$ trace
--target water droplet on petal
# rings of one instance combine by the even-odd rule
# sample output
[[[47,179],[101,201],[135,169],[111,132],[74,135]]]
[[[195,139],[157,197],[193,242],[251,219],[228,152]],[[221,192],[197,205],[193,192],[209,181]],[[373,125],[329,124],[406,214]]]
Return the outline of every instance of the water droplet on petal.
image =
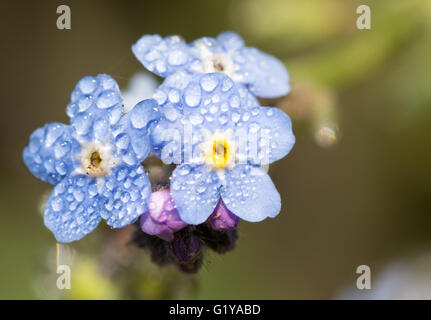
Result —
[[[103,92],[98,96],[97,103],[98,108],[103,109],[109,108],[121,102],[121,98],[118,92],[116,91],[108,90]]]
[[[223,125],[227,123],[229,119],[227,115],[226,114],[222,114],[219,118],[220,125],[221,124]]]
[[[175,89],[171,89],[168,94],[168,98],[170,102],[174,103],[178,103],[180,99],[180,95],[179,91]]]
[[[213,114],[217,113],[218,111],[218,106],[213,104],[213,106],[212,104],[209,108],[210,113]]]
[[[178,168],[178,174],[183,176],[188,174],[190,173],[190,169],[188,165],[184,165]]]
[[[63,207],[63,200],[61,198],[57,197],[51,202],[51,208],[55,211],[60,211]]]
[[[184,95],[185,103],[190,107],[195,107],[199,105],[201,98],[201,91],[200,87],[196,84],[190,84],[186,89]]]
[[[163,113],[166,119],[172,122],[174,121],[178,118],[179,114],[178,110],[173,106],[172,105],[168,105],[164,108],[163,109]]]
[[[226,77],[223,81],[222,86],[222,91],[225,92],[231,89],[233,85],[233,81],[231,79],[227,78]]]
[[[179,50],[175,50],[171,52],[168,57],[168,63],[175,66],[182,65],[186,63],[187,61],[187,56],[183,51]]]
[[[254,122],[250,124],[249,127],[251,133],[256,133],[260,128],[260,126],[255,122]]]
[[[240,114],[238,112],[234,112],[233,114],[232,112],[232,121],[236,123],[237,122],[238,122],[240,118]]]
[[[66,141],[61,141],[63,142],[57,142],[54,148],[54,154],[57,159],[59,159],[66,155],[69,151],[70,153],[71,146],[69,145],[71,144]]]
[[[250,114],[249,112],[245,112],[244,114],[243,112],[242,119],[245,123],[246,122],[250,119]]]
[[[78,82],[78,86],[82,93],[87,94],[89,94],[93,92],[97,87],[97,82],[96,78],[92,77],[93,76],[88,76],[83,78]]]
[[[205,91],[210,92],[214,90],[217,86],[218,84],[218,80],[216,75],[214,74],[209,74],[202,77],[200,82],[202,87]]]
[[[166,93],[161,90],[157,90],[154,94],[153,97],[158,103],[160,105],[164,104],[166,101],[167,97]]]
[[[240,105],[240,100],[238,96],[239,95],[232,95],[230,98],[229,102],[232,108],[238,108]]]
[[[65,175],[67,172],[67,167],[65,163],[63,162],[61,162],[56,164],[56,171],[61,175]]]
[[[128,145],[129,147],[130,139],[128,135],[124,133],[117,135],[115,142],[117,148],[120,149],[127,149]]]
[[[159,73],[163,73],[166,72],[167,69],[166,64],[163,60],[158,60],[156,63],[156,68]]]
[[[190,117],[190,122],[194,125],[198,125],[202,123],[203,121],[203,117],[197,113],[193,113]]]
[[[92,119],[87,116],[86,114],[81,114],[83,115],[80,115],[73,120],[73,125],[79,135],[84,135],[88,133],[92,125]]]
[[[93,97],[91,96],[85,96],[85,97],[81,99],[77,102],[78,104],[78,110],[79,112],[83,112],[87,110],[92,104],[93,101]]]
[[[206,191],[206,189],[205,185],[202,185],[197,187],[197,191],[198,193],[202,193]]]

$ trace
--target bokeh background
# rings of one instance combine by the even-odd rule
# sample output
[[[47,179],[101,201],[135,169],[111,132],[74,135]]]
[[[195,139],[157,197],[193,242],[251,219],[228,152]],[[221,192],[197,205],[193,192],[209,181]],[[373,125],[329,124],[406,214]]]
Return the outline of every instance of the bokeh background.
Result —
[[[361,297],[362,293],[355,289],[357,265],[369,265],[372,273],[372,290],[366,293],[370,297],[379,290],[380,277],[389,279],[389,296],[401,292],[403,297],[414,297],[418,292],[412,285],[421,284],[421,296],[431,298],[431,259],[417,258],[431,253],[431,2],[426,0],[286,0],[148,1],[20,1],[4,0],[0,5],[1,72],[0,145],[0,299],[41,298],[169,298],[320,299]],[[257,47],[281,59],[290,71],[293,90],[286,98],[264,102],[284,109],[292,118],[297,141],[292,153],[270,167],[269,172],[282,197],[282,211],[277,218],[254,224],[245,222],[240,223],[240,238],[235,250],[225,255],[208,255],[200,273],[194,276],[182,275],[173,270],[160,270],[149,262],[144,251],[137,252],[138,262],[120,272],[106,272],[107,257],[126,254],[110,242],[113,237],[125,241],[117,230],[107,238],[108,228],[104,226],[78,243],[67,247],[74,259],[71,292],[59,293],[55,286],[55,239],[43,225],[39,207],[50,186],[35,179],[23,165],[21,153],[32,131],[50,121],[68,122],[65,112],[71,90],[82,76],[109,73],[125,88],[135,72],[144,70],[131,53],[130,46],[144,33],[179,34],[189,41],[205,35],[214,36],[224,30],[233,30],[241,34],[248,45]],[[72,12],[72,30],[58,30],[56,9],[59,4],[68,4]],[[372,30],[356,29],[357,8],[361,3],[371,6]],[[398,273],[406,270],[414,281],[397,282]],[[385,278],[388,268],[395,276]],[[390,268],[400,263],[404,268]]]

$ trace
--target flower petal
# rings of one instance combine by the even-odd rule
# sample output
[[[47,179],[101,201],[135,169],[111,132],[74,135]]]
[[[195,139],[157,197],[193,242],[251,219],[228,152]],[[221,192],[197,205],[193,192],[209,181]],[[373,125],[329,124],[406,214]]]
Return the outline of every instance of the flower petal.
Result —
[[[111,77],[105,74],[101,74],[95,77],[90,76],[85,77],[80,80],[71,95],[71,101],[68,106],[67,113],[71,120],[71,124],[76,130],[79,137],[87,141],[95,139],[101,141],[105,141],[109,136],[109,129],[118,122],[122,114],[122,100],[119,88],[115,80]]]
[[[230,230],[235,229],[240,219],[231,212],[224,204],[221,198],[214,211],[209,218],[208,221],[209,224],[213,230],[222,231]]]
[[[233,59],[235,63],[240,68],[237,72],[242,78],[241,82],[248,85],[249,88],[252,93],[260,97],[273,98],[285,95],[290,92],[289,75],[285,67],[281,61],[270,55],[262,52],[255,48],[249,47],[244,47],[233,54]]]
[[[79,143],[74,139],[72,134],[73,130],[70,126],[59,123],[51,123],[34,131],[30,137],[29,143],[23,152],[23,159],[26,165],[32,173],[38,178],[48,183],[55,184],[61,181],[65,176],[73,171],[76,164],[73,156],[80,148]]]
[[[211,215],[219,200],[219,189],[220,183],[217,175],[215,171],[207,169],[205,165],[197,166],[193,166],[184,164],[177,167],[172,174],[171,185],[171,193],[182,221],[195,225],[202,223]]]
[[[116,146],[116,155],[122,159],[127,165],[137,165],[147,157],[151,149],[148,126],[150,122],[154,120],[157,116],[157,102],[151,98],[140,102],[129,112],[121,118],[120,122],[113,128],[112,133],[113,144]]]
[[[45,207],[44,216],[44,222],[47,228],[53,232],[57,241],[66,243],[79,240],[96,228],[101,219],[99,212],[100,208],[100,199],[97,193],[96,181],[83,175],[76,175],[72,177],[68,176],[55,186],[51,194]]]
[[[115,228],[121,228],[132,223],[142,214],[147,211],[149,201],[151,192],[151,186],[147,175],[142,165],[134,166],[120,165],[112,170],[109,176],[106,177],[100,192],[103,202],[101,206],[101,216],[105,219],[107,224]]]
[[[275,217],[279,212],[281,208],[281,200],[279,194],[267,173],[262,168],[246,165],[236,165],[234,169],[226,171],[226,183],[221,189],[221,196],[227,208],[237,216],[244,220],[252,222],[257,222],[269,217]]]
[[[287,155],[295,144],[295,137],[292,130],[292,124],[288,115],[280,109],[271,107],[257,107],[252,109],[246,121],[242,120],[239,125],[247,128],[248,150],[248,161],[253,164],[262,165],[269,164],[282,158]],[[242,118],[244,120],[244,113]]]
[[[150,235],[157,236],[166,241],[171,242],[174,238],[174,233],[166,224],[160,223],[154,220],[149,213],[150,212],[147,212],[140,216],[140,226],[143,232],[144,232]]]
[[[241,36],[234,32],[230,31],[226,31],[221,33],[217,36],[217,41],[222,45],[226,52],[228,52],[236,50],[244,46],[244,41]]]
[[[132,51],[138,60],[150,71],[160,76],[165,77],[182,68],[189,63],[191,58],[189,54],[187,44],[178,36],[171,36],[163,38],[159,35],[143,35],[132,47]]]
[[[180,220],[179,215],[174,202],[171,196],[169,188],[152,192],[148,207],[148,211],[143,214],[140,219],[141,230],[151,235],[156,235],[167,241],[173,241],[173,233],[187,226],[187,224]]]

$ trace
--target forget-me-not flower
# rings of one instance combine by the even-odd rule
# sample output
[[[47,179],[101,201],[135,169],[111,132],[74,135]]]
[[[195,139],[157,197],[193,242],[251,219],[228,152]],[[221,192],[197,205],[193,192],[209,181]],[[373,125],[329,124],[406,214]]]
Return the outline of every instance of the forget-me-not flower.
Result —
[[[71,95],[71,101],[67,108],[67,113],[70,118],[70,125],[59,123],[50,123],[32,133],[28,144],[23,153],[23,159],[28,168],[37,178],[55,185],[44,209],[44,223],[52,231],[59,242],[71,242],[79,239],[93,231],[103,218],[109,226],[116,228],[122,227],[135,221],[139,215],[146,211],[151,191],[149,179],[140,163],[150,152],[148,124],[153,118],[156,100],[145,100],[134,107],[132,111],[123,116],[122,100],[118,86],[114,79],[103,74],[96,77],[88,76],[80,80]]]
[[[295,140],[292,130],[290,118],[280,109],[260,106],[256,102],[254,106],[248,105],[254,101],[246,95],[241,94],[241,84],[237,84],[224,73],[212,73],[196,75],[186,81],[176,73],[166,79],[154,94],[159,106],[160,118],[151,125],[151,139],[154,150],[164,163],[173,163],[178,165],[171,176],[171,193],[182,220],[189,224],[201,224],[212,214],[221,197],[228,210],[242,219],[253,222],[276,216],[280,210],[280,197],[268,174],[259,166],[271,163],[284,157],[293,147]]]
[[[223,32],[215,38],[203,37],[188,44],[178,36],[170,36],[163,38],[159,35],[143,35],[132,47],[132,51],[140,62],[149,70],[162,77],[166,77],[182,70],[192,73],[208,73],[221,72],[226,74],[236,82],[244,84],[255,96],[270,98],[286,95],[290,90],[288,73],[281,61],[272,56],[252,47],[246,47],[242,38],[234,32]]]

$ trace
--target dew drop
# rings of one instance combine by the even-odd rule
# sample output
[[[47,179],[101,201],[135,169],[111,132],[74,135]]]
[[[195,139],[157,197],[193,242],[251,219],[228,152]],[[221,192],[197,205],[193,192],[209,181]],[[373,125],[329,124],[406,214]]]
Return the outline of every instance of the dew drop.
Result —
[[[159,73],[163,73],[167,71],[166,63],[162,60],[158,60],[156,63],[156,68]]]
[[[200,87],[196,84],[190,84],[186,89],[184,95],[185,103],[190,107],[196,107],[199,105],[201,98],[201,91]]]
[[[242,120],[245,122],[247,122],[250,118],[250,113],[248,112],[244,112],[242,116]]]
[[[161,90],[157,90],[154,94],[153,97],[158,103],[160,105],[164,104],[166,101],[167,97],[166,93]]]
[[[130,140],[129,136],[126,134],[124,133],[117,135],[115,143],[117,148],[120,149],[127,149],[128,145],[129,147]]]
[[[93,101],[93,97],[91,96],[85,96],[77,102],[78,106],[78,110],[79,112],[83,112],[87,110],[91,106]]]
[[[84,135],[88,133],[92,124],[92,120],[86,115],[84,114],[77,117],[73,120],[73,125],[79,135]]]
[[[218,84],[218,80],[215,74],[209,74],[202,77],[200,82],[202,87],[205,91],[210,92],[214,90]]]
[[[69,143],[67,141],[63,141],[61,142],[56,144],[54,148],[54,154],[57,160],[63,157],[69,152],[71,148]]]
[[[93,92],[97,87],[97,81],[94,77],[88,76],[83,78],[79,81],[78,86],[82,93],[87,94],[89,94]]]
[[[240,120],[240,114],[238,112],[234,112],[233,114],[232,112],[232,121],[236,123],[237,122]]]
[[[222,88],[221,88],[223,92],[225,92],[231,89],[233,85],[233,83],[231,79],[227,78],[226,77],[223,81],[222,86]]]
[[[201,194],[202,193],[206,191],[206,187],[203,185],[202,185],[197,188],[197,192]]]
[[[255,133],[260,129],[259,125],[255,122],[254,122],[250,124],[249,127],[251,133]]]
[[[179,91],[175,89],[171,89],[168,94],[168,98],[170,102],[174,103],[178,103],[180,99],[180,95]]]
[[[65,163],[63,162],[61,162],[56,164],[56,171],[61,175],[65,175],[67,172],[67,167]]]
[[[185,64],[187,60],[187,56],[183,51],[179,50],[175,50],[171,52],[168,57],[168,63],[172,65],[177,66]]]
[[[209,108],[210,113],[213,114],[217,113],[218,111],[218,106],[213,104],[213,106],[212,104]]]
[[[118,92],[110,90],[108,90],[103,92],[98,96],[97,103],[98,108],[103,109],[109,108],[121,102],[121,98]]]
[[[178,174],[182,176],[184,176],[190,173],[190,169],[188,165],[183,165],[185,166],[180,166],[182,167],[178,168]]]
[[[219,118],[219,123],[223,125],[227,123],[229,119],[227,115],[226,114],[222,114]]]
[[[58,212],[59,211],[63,208],[63,200],[60,198],[59,197],[55,198],[51,203],[51,206],[53,210]]]
[[[194,125],[198,125],[202,123],[203,122],[203,118],[200,114],[196,113],[193,113],[190,117],[190,122]]]
[[[163,113],[166,119],[172,122],[176,120],[179,114],[177,110],[174,106],[170,105],[168,105],[163,109]]]
[[[51,146],[63,133],[63,127],[59,125],[49,126],[48,128],[46,136],[45,143],[47,147]]]
[[[240,105],[240,100],[238,96],[239,95],[232,95],[230,98],[229,102],[232,108],[238,108]]]
[[[77,189],[75,191],[74,189],[73,195],[76,201],[81,202],[82,202],[84,198],[84,194],[81,190]]]

